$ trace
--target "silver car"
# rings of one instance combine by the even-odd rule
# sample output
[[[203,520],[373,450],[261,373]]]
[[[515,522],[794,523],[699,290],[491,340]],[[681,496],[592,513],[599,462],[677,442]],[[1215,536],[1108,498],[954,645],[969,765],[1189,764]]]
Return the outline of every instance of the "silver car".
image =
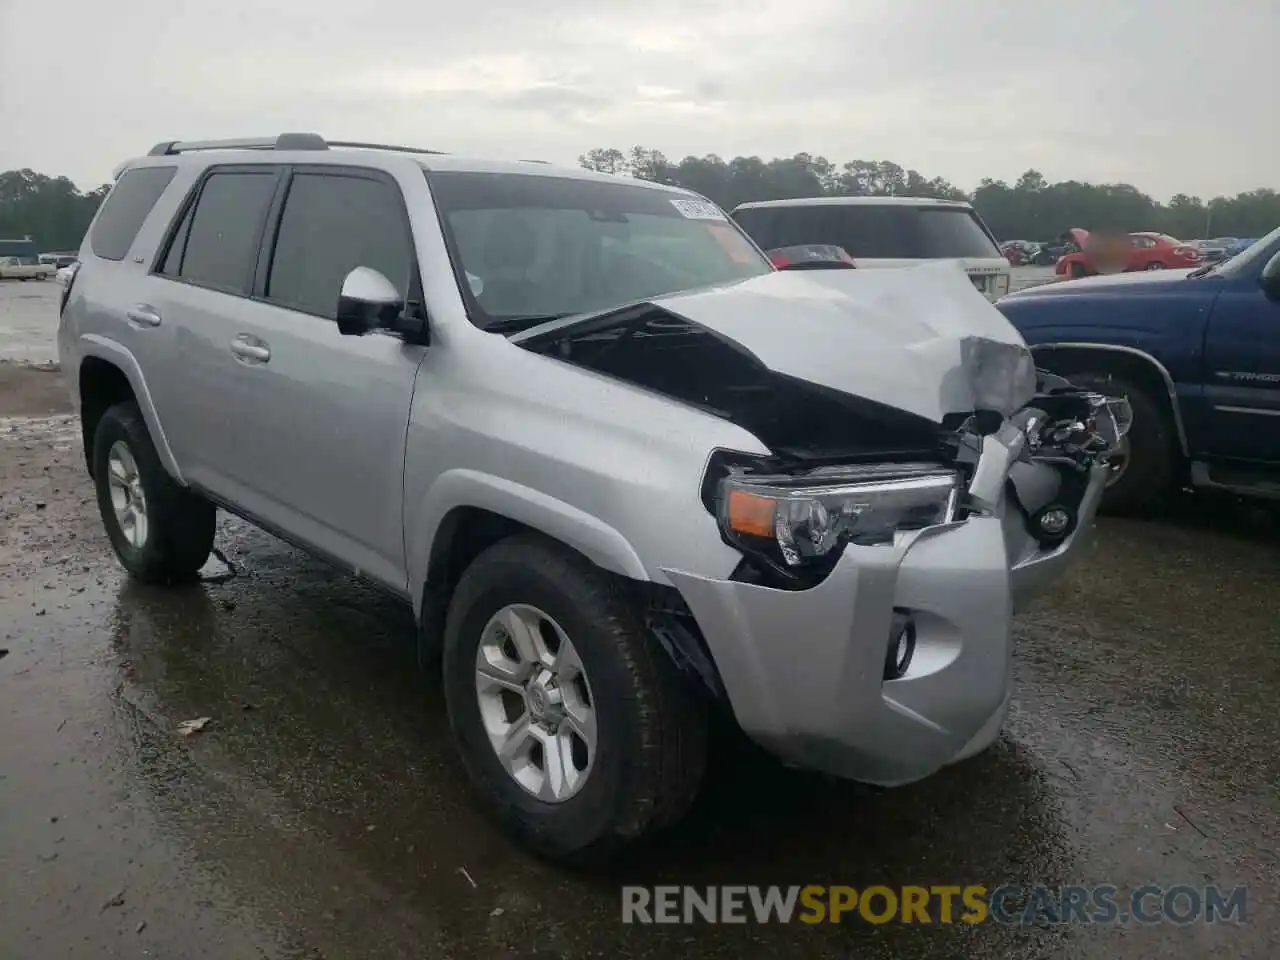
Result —
[[[1089,528],[1112,450],[1128,425],[1125,404],[1038,378],[1024,342],[953,264],[889,271],[780,272],[719,208],[687,190],[533,163],[497,163],[291,134],[248,142],[163,143],[122,167],[86,238],[61,304],[60,356],[82,420],[85,451],[106,531],[124,568],[145,582],[191,581],[210,555],[220,507],[379,584],[413,605],[422,668],[440,672],[456,744],[481,801],[501,826],[541,853],[574,862],[598,859],[675,821],[693,800],[705,765],[708,712],[720,709],[785,762],[884,785],[909,783],[989,746],[1009,705],[1012,610],[1060,570]]]

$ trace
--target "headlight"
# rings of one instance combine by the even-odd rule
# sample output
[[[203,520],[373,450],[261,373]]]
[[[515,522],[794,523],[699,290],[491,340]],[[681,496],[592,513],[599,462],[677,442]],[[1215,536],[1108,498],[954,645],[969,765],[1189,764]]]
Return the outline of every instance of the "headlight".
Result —
[[[836,561],[845,542],[868,545],[892,543],[897,532],[920,529],[953,520],[959,492],[958,473],[930,464],[891,464],[822,469],[802,476],[752,476],[734,473],[721,481],[718,508],[719,522],[726,538],[736,546],[787,570]]]

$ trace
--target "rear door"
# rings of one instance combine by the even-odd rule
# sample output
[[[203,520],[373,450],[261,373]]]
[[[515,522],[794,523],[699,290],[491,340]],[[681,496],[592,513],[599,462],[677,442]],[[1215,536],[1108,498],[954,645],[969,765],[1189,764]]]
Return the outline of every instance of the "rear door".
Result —
[[[219,347],[233,364],[237,480],[251,494],[258,519],[336,560],[402,591],[405,586],[402,511],[402,485],[406,433],[415,379],[425,348],[388,333],[344,337],[337,329],[336,310],[343,278],[358,266],[373,268],[388,278],[408,300],[422,301],[415,254],[401,190],[393,178],[373,169],[319,166],[291,168],[266,237],[252,299],[238,312]]]
[[[198,180],[170,230],[136,311],[143,321],[135,323],[156,346],[147,374],[157,409],[161,412],[170,446],[186,480],[227,501],[250,508],[257,501],[245,485],[244,449],[239,436],[246,420],[254,415],[253,405],[237,392],[238,369],[227,347],[234,333],[236,316],[248,307],[261,241],[270,208],[283,179],[284,168],[277,164],[212,166]]]
[[[1132,235],[1128,238],[1131,250],[1127,269],[1131,271],[1144,270],[1154,260],[1159,259],[1156,241],[1152,238],[1143,236]]]

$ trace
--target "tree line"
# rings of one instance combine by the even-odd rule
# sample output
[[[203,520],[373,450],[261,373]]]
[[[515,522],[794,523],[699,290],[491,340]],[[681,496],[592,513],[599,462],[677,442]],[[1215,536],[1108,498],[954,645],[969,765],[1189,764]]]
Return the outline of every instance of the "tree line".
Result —
[[[828,195],[930,197],[971,200],[999,239],[1047,240],[1072,227],[1162,231],[1182,239],[1224,236],[1259,237],[1280,225],[1280,192],[1266,188],[1208,200],[1179,193],[1164,205],[1130,184],[1093,184],[1070,180],[1050,184],[1037,170],[1028,170],[1012,184],[985,178],[971,194],[941,177],[931,178],[888,161],[855,160],[840,164],[804,152],[788,158],[689,156],[675,163],[657,150],[637,147],[627,152],[612,148],[593,149],[579,159],[588,169],[688,187],[729,209],[744,201]],[[109,185],[82,193],[71,180],[24,169],[0,173],[0,239],[32,237],[41,251],[77,249]]]
[[[984,179],[971,194],[941,177],[930,178],[889,161],[854,160],[840,164],[803,152],[788,158],[689,156],[675,163],[659,151],[638,146],[627,152],[614,148],[595,148],[580,157],[580,164],[587,169],[683,186],[706,196],[728,210],[745,201],[820,196],[909,196],[971,201],[998,238],[1045,241],[1071,228],[1164,232],[1180,239],[1220,237],[1260,237],[1280,225],[1280,192],[1265,187],[1231,196],[1206,199],[1179,193],[1164,205],[1130,184],[1092,184],[1073,180],[1051,183],[1037,170],[1028,170],[1011,185],[1002,180]]]
[[[21,239],[30,235],[41,252],[77,250],[93,216],[109,188],[108,184],[86,193],[81,192],[71,180],[65,177],[53,177],[28,169],[0,172],[0,239]]]

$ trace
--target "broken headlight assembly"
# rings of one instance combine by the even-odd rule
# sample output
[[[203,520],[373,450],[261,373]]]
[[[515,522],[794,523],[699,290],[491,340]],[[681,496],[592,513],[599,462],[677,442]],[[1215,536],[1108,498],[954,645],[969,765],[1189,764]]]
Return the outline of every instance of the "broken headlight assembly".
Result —
[[[990,515],[997,512],[999,499],[1006,491],[1024,516],[1029,534],[1045,549],[1056,547],[1070,537],[1078,525],[1081,506],[1096,468],[1103,467],[1120,448],[1133,419],[1129,401],[1075,388],[1061,378],[1041,371],[1041,390],[1028,406],[983,440],[984,446],[964,503],[973,511]],[[1011,465],[1019,461],[1055,467],[1059,478],[1056,496],[1032,510],[1021,503],[1016,486],[1010,486],[1008,480]]]
[[[720,481],[716,512],[725,541],[787,579],[805,581],[823,578],[837,562],[845,544],[873,545],[892,544],[898,534],[949,522],[955,518],[960,494],[960,473],[932,464],[879,464],[856,466],[820,468],[801,475],[756,475],[732,471]]]

